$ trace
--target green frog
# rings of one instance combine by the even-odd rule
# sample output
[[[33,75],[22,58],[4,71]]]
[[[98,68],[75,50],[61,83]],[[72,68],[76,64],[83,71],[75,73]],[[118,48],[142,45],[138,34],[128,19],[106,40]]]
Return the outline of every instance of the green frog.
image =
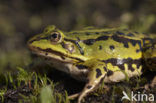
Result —
[[[72,98],[78,97],[78,103],[80,103],[83,98],[89,93],[93,91],[98,88],[100,83],[105,82],[103,83],[118,82],[124,80],[127,76],[129,77],[138,76],[142,74],[146,68],[150,68],[150,70],[156,70],[156,36],[151,34],[152,35],[145,35],[144,33],[134,32],[126,29],[116,28],[107,28],[103,29],[95,28],[85,28],[81,30],[77,30],[66,32],[60,30],[53,25],[47,27],[42,33],[35,36],[31,38],[28,42],[28,46],[32,52],[44,58],[46,58],[47,62],[57,69],[67,73],[74,78],[82,81],[86,81],[86,84],[81,92],[70,96]]]

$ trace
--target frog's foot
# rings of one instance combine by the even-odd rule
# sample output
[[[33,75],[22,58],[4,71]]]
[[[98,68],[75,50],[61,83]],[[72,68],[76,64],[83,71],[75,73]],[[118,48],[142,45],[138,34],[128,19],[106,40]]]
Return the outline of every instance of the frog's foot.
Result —
[[[80,94],[78,98],[78,103],[81,103],[81,100],[89,93],[95,90],[103,80],[106,74],[106,71],[104,69],[104,65],[102,64],[103,65],[100,64],[98,65],[96,65],[93,69],[92,67],[92,71],[89,72],[88,77],[88,82],[85,86],[84,88]]]

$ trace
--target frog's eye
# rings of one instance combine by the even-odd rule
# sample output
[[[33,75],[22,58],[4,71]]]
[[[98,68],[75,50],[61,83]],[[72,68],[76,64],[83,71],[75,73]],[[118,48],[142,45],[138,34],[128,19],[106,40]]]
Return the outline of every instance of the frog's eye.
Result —
[[[52,32],[54,33],[51,33],[50,37],[50,41],[53,42],[59,42],[61,39],[61,34],[57,32]]]

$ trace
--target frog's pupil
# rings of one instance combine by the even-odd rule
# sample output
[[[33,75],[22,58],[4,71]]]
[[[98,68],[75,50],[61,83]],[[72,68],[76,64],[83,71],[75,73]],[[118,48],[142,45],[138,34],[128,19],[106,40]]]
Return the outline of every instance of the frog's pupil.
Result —
[[[53,38],[57,38],[57,34],[55,32],[52,36]]]

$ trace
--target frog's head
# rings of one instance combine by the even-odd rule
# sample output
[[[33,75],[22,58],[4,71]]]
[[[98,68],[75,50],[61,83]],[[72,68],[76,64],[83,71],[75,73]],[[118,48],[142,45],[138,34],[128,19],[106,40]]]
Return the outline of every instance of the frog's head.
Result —
[[[75,38],[68,40],[70,39],[67,39],[63,32],[55,27],[56,26],[48,26],[44,31],[44,32],[40,34],[35,36],[28,41],[28,46],[32,52],[33,51],[36,54],[42,56],[47,57],[45,58],[50,58],[60,60],[64,62],[69,62],[80,61],[84,61],[88,58],[86,58],[81,54],[83,54],[78,45],[74,39]]]

